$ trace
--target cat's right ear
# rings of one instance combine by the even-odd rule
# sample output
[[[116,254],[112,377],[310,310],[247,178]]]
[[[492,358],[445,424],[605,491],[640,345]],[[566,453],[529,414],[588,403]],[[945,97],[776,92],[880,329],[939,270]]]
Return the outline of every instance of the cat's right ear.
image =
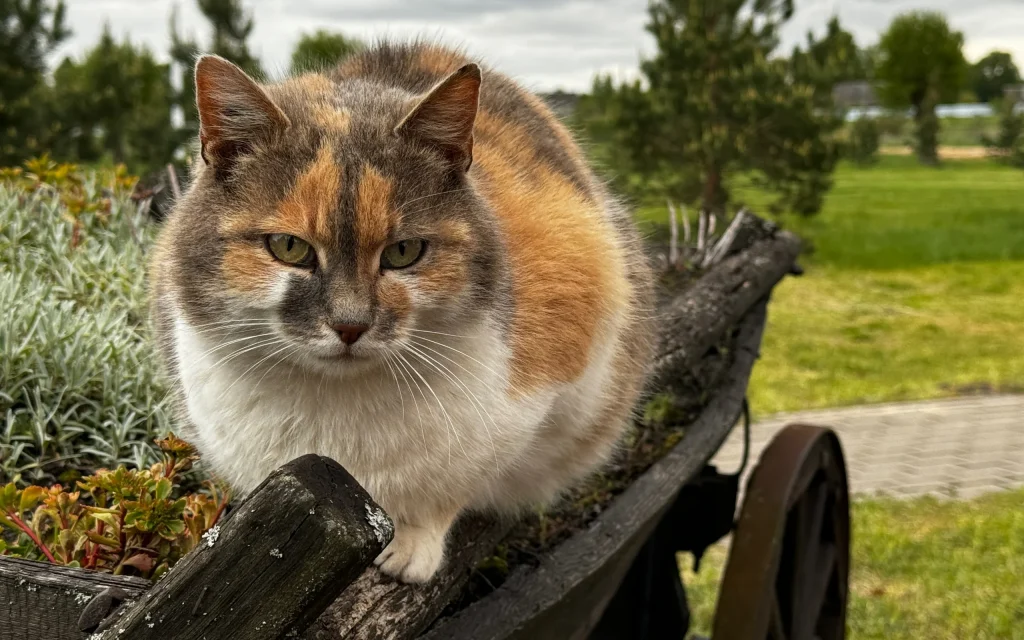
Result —
[[[395,134],[416,139],[439,150],[453,165],[467,172],[472,162],[473,146],[473,128],[478,109],[481,80],[481,69],[475,64],[466,64],[443,80],[418,102],[396,127]]]
[[[202,157],[207,164],[213,164],[219,169],[229,169],[239,155],[249,152],[254,144],[270,142],[290,126],[289,119],[258,84],[239,67],[219,56],[205,54],[197,60],[195,68],[196,99],[200,123],[200,140]]]

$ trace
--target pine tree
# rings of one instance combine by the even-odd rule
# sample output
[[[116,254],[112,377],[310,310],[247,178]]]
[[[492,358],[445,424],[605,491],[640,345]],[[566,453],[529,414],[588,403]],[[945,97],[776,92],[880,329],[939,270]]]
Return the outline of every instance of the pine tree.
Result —
[[[187,139],[198,132],[198,116],[196,111],[193,66],[199,53],[212,53],[232,61],[251,75],[258,78],[263,76],[263,71],[258,59],[250,52],[247,41],[254,27],[253,17],[243,7],[241,0],[197,0],[198,7],[211,26],[213,34],[209,46],[203,47],[190,36],[182,36],[177,29],[176,12],[171,15],[171,57],[178,69],[180,88],[175,101],[183,112],[185,125],[183,133]]]
[[[46,0],[0,0],[0,166],[18,164],[28,156],[40,153],[49,137],[45,84],[46,56],[71,33],[64,28],[65,6],[63,1],[50,2]]]
[[[814,86],[819,98],[826,99],[830,97],[834,86],[838,83],[870,79],[872,61],[868,53],[858,47],[852,34],[841,27],[838,17],[833,16],[828,23],[825,34],[819,39],[809,32],[805,48],[795,47],[791,59],[792,69],[795,79]]]
[[[647,84],[639,82],[613,87],[607,78],[597,79],[594,93],[584,105],[584,127],[605,137],[605,144],[622,150],[612,153],[611,169],[640,176],[627,179],[636,191],[655,192],[720,212],[730,200],[729,184],[740,174],[748,176],[758,186],[778,194],[774,207],[811,215],[819,209],[838,155],[831,135],[840,122],[826,109],[822,110],[812,86],[794,81],[786,60],[769,57],[778,44],[778,28],[792,15],[792,0],[658,0],[650,4],[648,29],[657,43],[657,53],[640,65]]]
[[[169,65],[158,63],[145,46],[136,47],[129,40],[118,44],[105,26],[99,42],[79,63],[66,58],[54,73],[55,94],[59,117],[65,130],[53,147],[55,155],[76,161],[93,161],[105,156],[116,162],[126,163],[135,172],[144,172],[161,166],[171,159],[178,140],[171,123],[172,92]]]

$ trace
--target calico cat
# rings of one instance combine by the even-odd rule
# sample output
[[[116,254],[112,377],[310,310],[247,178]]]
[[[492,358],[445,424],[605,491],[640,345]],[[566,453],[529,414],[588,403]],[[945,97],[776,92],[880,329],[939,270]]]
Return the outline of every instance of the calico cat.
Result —
[[[459,514],[470,509],[517,510],[549,500],[608,460],[631,417],[651,356],[651,277],[630,215],[595,178],[569,133],[538,99],[499,73],[485,72],[458,53],[430,43],[383,43],[343,62],[338,68],[261,86],[224,58],[202,56],[195,67],[201,153],[190,188],[177,204],[161,233],[152,264],[152,312],[159,345],[190,436],[214,471],[242,491],[249,491],[281,464],[311,451],[338,460],[375,498],[396,523],[395,538],[376,561],[382,570],[407,582],[426,582],[443,563],[445,535]]]

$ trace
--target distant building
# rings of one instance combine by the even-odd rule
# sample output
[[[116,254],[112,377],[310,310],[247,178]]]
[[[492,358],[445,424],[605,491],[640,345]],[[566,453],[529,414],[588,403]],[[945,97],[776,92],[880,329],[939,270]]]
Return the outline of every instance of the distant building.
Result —
[[[856,107],[873,107],[879,104],[873,86],[867,81],[850,81],[838,83],[833,87],[833,100],[837,107],[844,109]]]

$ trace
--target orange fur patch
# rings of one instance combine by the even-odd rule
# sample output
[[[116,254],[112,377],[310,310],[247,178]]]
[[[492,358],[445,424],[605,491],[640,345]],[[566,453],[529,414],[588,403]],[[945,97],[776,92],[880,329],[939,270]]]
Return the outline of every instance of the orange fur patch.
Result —
[[[406,286],[394,278],[385,277],[380,279],[377,292],[377,301],[379,305],[394,314],[398,322],[402,323],[412,313],[412,301]]]
[[[615,234],[599,205],[589,201],[562,176],[536,159],[532,143],[523,128],[483,113],[477,124],[484,135],[477,147],[477,160],[484,177],[482,188],[497,212],[508,242],[516,307],[510,335],[513,354],[511,383],[520,395],[547,385],[574,381],[585,371],[592,346],[613,311],[628,304],[629,286],[625,278],[625,257],[614,241]]]
[[[276,271],[273,259],[264,250],[254,248],[250,243],[240,242],[233,242],[226,247],[221,268],[224,279],[230,288],[238,292],[250,294],[257,294],[264,291],[272,285]]]
[[[363,264],[374,263],[372,268],[377,268],[374,262],[377,252],[388,239],[393,224],[396,220],[396,215],[392,208],[393,183],[368,164],[363,164],[357,189],[357,199],[355,213],[355,231]]]
[[[314,108],[314,119],[317,125],[328,131],[344,134],[348,133],[351,123],[351,116],[347,110],[337,108],[326,102],[317,104]]]
[[[416,290],[431,295],[454,295],[460,292],[466,284],[468,268],[464,257],[472,254],[470,228],[467,224],[455,221],[445,221],[440,224],[438,230],[443,239],[445,258],[440,261],[430,261],[428,266],[418,270],[416,281]]]
[[[262,217],[254,224],[250,215],[227,218],[222,229],[227,233],[286,233],[303,239],[315,246],[323,248],[335,243],[330,224],[331,216],[338,205],[342,189],[341,168],[334,159],[332,145],[325,141],[312,162],[297,178],[291,190],[272,214]]]

